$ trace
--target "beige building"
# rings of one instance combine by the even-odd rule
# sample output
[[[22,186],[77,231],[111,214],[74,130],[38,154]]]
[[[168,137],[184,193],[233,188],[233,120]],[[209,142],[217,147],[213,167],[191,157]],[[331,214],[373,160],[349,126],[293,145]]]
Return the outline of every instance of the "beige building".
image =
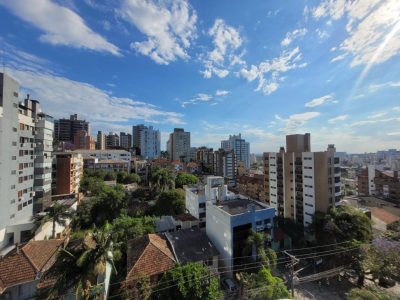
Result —
[[[96,146],[96,150],[105,150],[106,148],[106,136],[102,131],[98,131],[97,135]]]
[[[63,195],[78,194],[80,181],[83,175],[83,159],[82,154],[74,152],[54,152],[53,177],[53,195]]]
[[[310,133],[302,135],[299,134],[286,136],[286,151],[282,146],[279,152],[272,152],[264,153],[264,189],[266,202],[276,209],[277,216],[293,219],[295,222],[304,224],[306,227],[313,223],[313,218],[316,211],[325,212],[331,207],[334,207],[336,202],[340,201],[341,191],[339,158],[335,156],[335,150],[334,145],[328,145],[327,151],[317,152],[311,152]]]
[[[167,150],[171,161],[179,161],[190,162],[190,132],[186,132],[181,128],[175,128],[173,132],[170,134],[169,139],[167,143]]]

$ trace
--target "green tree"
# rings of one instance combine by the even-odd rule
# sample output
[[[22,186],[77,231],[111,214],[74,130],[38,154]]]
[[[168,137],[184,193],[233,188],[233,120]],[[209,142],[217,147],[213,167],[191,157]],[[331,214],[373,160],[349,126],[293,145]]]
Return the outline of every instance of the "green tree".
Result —
[[[369,287],[359,288],[355,288],[351,289],[346,298],[348,300],[399,300],[400,296],[381,289],[379,289],[373,286],[367,286]]]
[[[97,283],[98,275],[104,274],[107,262],[114,266],[113,261],[108,252],[112,250],[112,237],[108,224],[104,228],[86,232],[79,232],[72,236],[70,241],[66,247],[60,250],[55,263],[47,273],[47,277],[55,280],[49,292],[49,298],[52,299],[64,294],[68,289],[75,289],[75,294],[83,299],[90,299],[94,290],[97,290]],[[115,267],[112,269],[116,272]]]
[[[250,256],[253,252],[253,247],[256,255],[257,262],[258,261],[264,266],[271,268],[276,268],[277,258],[276,252],[267,246],[267,244],[270,240],[270,235],[262,232],[256,232],[253,230],[251,230],[250,234],[246,241],[245,249],[244,250],[245,256]]]
[[[155,207],[155,212],[159,215],[174,215],[181,214],[185,212],[185,194],[183,190],[179,189],[173,189],[162,193],[157,200]]]
[[[165,273],[156,287],[153,296],[156,299],[172,299],[176,300],[185,299],[197,300],[210,299],[219,299],[222,294],[219,288],[219,279],[212,275],[208,268],[198,263],[189,263],[184,265],[179,265]]]
[[[102,190],[102,189],[105,185],[104,180],[93,176],[84,176],[82,180],[80,182],[79,191],[85,194],[86,195],[94,196],[99,194]]]
[[[124,211],[128,208],[128,200],[126,195],[123,189],[120,185],[114,187],[104,186],[100,194],[92,200],[93,202],[93,206],[91,210],[91,215],[94,222],[96,226],[103,226],[107,222],[112,222],[116,218]]]
[[[123,182],[125,184],[140,183],[141,179],[140,176],[134,173],[130,173],[132,174],[127,174],[124,179]]]
[[[116,180],[116,174],[113,172],[107,172],[104,176],[104,181],[111,181]]]
[[[54,239],[55,237],[56,225],[57,224],[61,226],[66,226],[66,223],[67,219],[71,219],[73,215],[68,206],[55,202],[52,206],[48,207],[45,211],[45,214],[38,214],[33,217],[34,223],[36,225],[35,228],[38,228],[39,226],[44,224],[48,222],[52,222],[52,238]]]
[[[116,177],[117,179],[117,183],[123,184],[125,179],[128,175],[128,173],[124,171],[121,171],[117,173]]]
[[[175,185],[175,182],[174,177],[171,171],[167,169],[163,168],[158,168],[160,169],[155,169],[152,173],[149,181],[151,190],[158,194],[164,192],[168,191],[170,189],[174,189]]]
[[[77,231],[91,228],[94,224],[95,222],[92,217],[92,210],[94,202],[90,199],[84,198],[78,206],[75,214],[72,220],[72,222],[71,226],[74,231]]]
[[[256,300],[260,299],[271,299],[290,298],[290,294],[286,286],[281,278],[273,276],[271,272],[267,267],[263,267],[256,273],[242,273],[238,276],[241,282],[248,291],[248,299],[252,299]]]
[[[198,177],[192,174],[186,173],[180,173],[176,176],[175,181],[175,187],[178,188],[183,188],[184,185],[196,184],[198,181]]]

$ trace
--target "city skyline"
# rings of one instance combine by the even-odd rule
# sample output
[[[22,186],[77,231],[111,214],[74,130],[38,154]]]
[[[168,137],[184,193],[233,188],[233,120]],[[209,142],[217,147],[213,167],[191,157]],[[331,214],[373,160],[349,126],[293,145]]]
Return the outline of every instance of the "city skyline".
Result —
[[[293,1],[284,6],[278,1],[265,2],[257,1],[251,6],[242,6],[241,2],[221,1],[210,10],[210,2],[176,1],[176,5],[156,5],[154,1],[118,1],[114,7],[90,1],[37,1],[37,5],[26,6],[19,1],[0,1],[0,17],[4,26],[0,26],[0,39],[5,70],[22,84],[21,101],[27,92],[40,101],[44,111],[57,118],[67,117],[71,114],[77,113],[93,125],[91,135],[98,131],[129,132],[132,125],[143,123],[161,130],[163,151],[169,133],[176,127],[191,132],[192,146],[208,146],[218,150],[220,142],[232,134],[241,133],[251,145],[251,152],[260,154],[265,151],[273,151],[284,144],[284,135],[308,132],[312,134],[312,151],[323,151],[329,143],[334,143],[338,151],[354,153],[373,152],[381,149],[400,148],[400,107],[398,103],[400,83],[398,54],[400,50],[399,27],[396,15],[400,10],[400,5],[394,1],[365,0],[365,5],[346,5],[343,10],[328,1]],[[53,17],[61,21],[56,27],[51,21]]]

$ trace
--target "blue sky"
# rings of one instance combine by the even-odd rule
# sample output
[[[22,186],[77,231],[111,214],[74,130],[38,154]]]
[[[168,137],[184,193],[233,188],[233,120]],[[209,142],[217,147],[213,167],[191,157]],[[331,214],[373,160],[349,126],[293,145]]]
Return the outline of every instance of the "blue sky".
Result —
[[[141,123],[152,125],[161,130],[163,148],[168,134],[174,127],[182,127],[192,132],[192,145],[218,147],[220,140],[241,132],[243,137],[251,143],[251,152],[276,151],[284,142],[284,135],[291,133],[311,132],[313,151],[324,150],[329,143],[334,143],[338,151],[361,152],[400,147],[400,2],[396,0],[278,1],[146,0],[81,0],[29,0],[0,0],[0,43],[6,71],[20,82],[24,92],[41,101],[43,110],[57,118],[77,113],[92,123],[92,135],[98,130],[109,131],[130,131],[131,125]]]

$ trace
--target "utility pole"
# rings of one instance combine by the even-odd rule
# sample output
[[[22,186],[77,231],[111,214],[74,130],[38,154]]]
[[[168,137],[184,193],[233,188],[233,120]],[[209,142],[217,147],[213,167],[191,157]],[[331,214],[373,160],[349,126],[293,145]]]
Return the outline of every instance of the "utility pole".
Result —
[[[285,250],[286,251],[282,251],[287,255],[288,255],[291,260],[291,262],[286,266],[290,268],[290,276],[291,290],[292,296],[294,299],[294,266],[299,263],[299,259],[298,259],[293,255],[289,253]]]

